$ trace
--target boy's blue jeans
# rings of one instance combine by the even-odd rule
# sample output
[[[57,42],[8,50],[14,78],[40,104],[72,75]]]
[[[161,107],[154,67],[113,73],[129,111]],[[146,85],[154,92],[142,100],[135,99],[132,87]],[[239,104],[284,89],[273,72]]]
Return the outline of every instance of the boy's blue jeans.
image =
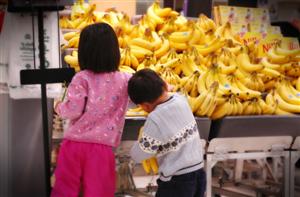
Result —
[[[159,179],[157,180],[158,188],[157,192],[156,193],[156,197],[204,197],[204,195],[206,188],[206,175],[205,170],[202,169],[186,174],[175,176],[173,176],[171,180],[166,182],[162,181]]]

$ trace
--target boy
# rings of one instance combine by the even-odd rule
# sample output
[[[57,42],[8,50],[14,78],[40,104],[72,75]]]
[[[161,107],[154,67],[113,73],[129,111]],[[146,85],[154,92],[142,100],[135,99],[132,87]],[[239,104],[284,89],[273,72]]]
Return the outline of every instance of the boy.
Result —
[[[128,92],[132,102],[140,106],[149,113],[143,129],[143,133],[140,139],[133,146],[131,150],[131,156],[135,161],[140,162],[145,159],[156,156],[159,164],[159,178],[157,181],[158,189],[155,197],[200,197],[204,196],[206,184],[206,177],[203,168],[203,156],[199,134],[196,122],[188,103],[185,97],[176,93],[172,95],[168,93],[166,83],[153,71],[149,69],[144,69],[135,73],[129,81],[128,86]]]

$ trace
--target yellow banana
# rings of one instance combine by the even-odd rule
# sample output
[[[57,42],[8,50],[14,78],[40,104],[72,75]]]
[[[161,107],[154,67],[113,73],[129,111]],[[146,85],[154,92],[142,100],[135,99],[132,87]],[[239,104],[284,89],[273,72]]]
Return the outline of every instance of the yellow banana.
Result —
[[[154,50],[158,50],[160,47],[161,49],[162,41],[158,34],[154,31],[152,31],[151,34],[154,40],[152,43],[154,47]]]
[[[290,116],[295,115],[293,113],[289,112],[277,107],[275,110],[275,114],[277,115],[281,115],[288,116],[286,115]]]
[[[63,36],[66,41],[68,41],[72,38],[76,36],[79,36],[78,32],[74,31],[66,33],[63,35]]]
[[[289,56],[282,55],[276,54],[274,48],[272,48],[266,53],[268,58],[272,63],[283,64],[289,62],[289,58],[290,60]]]
[[[135,45],[142,48],[146,49],[150,51],[153,51],[155,47],[152,43],[144,39],[140,38],[135,38],[131,40],[130,43],[131,45]]]
[[[267,76],[271,76],[269,77],[275,78],[279,77],[281,75],[280,72],[279,72],[276,70],[269,68],[265,67],[265,68],[261,70],[261,73],[265,74]]]
[[[219,119],[227,115],[229,113],[226,113],[230,110],[231,112],[232,108],[231,110],[232,107],[229,102],[226,102],[222,104],[217,106],[215,110],[211,116],[211,119],[216,120],[214,119]]]
[[[156,9],[153,7],[158,6],[154,4],[156,3],[154,3],[149,7],[148,7],[147,11],[147,15],[150,16],[148,17],[154,20],[156,24],[163,24],[164,22],[164,20],[156,14],[154,10]]]
[[[155,157],[151,157],[149,160],[151,169],[152,169],[153,174],[156,174],[154,175],[158,174],[159,168],[158,170],[158,166],[157,159]]]
[[[273,49],[275,49],[275,53],[279,55],[286,56],[295,56],[300,55],[300,49],[295,49],[291,50],[282,48],[279,46],[277,46]]]
[[[288,103],[298,105],[300,105],[300,99],[295,96],[289,91],[290,89],[286,86],[282,84],[279,84],[278,89],[277,87],[277,91],[279,95],[282,99]]]
[[[208,72],[204,72],[206,73],[201,74],[197,81],[197,85],[198,91],[200,94],[203,92],[207,91],[206,84],[206,79],[208,75]]]
[[[146,173],[149,174],[151,173],[151,167],[150,160],[148,159],[144,160],[143,159],[142,164],[143,168]]]
[[[199,45],[194,45],[198,51],[199,53],[200,54],[206,56],[204,55],[208,55],[208,54],[216,51],[222,47],[226,44],[226,41],[222,40],[212,45],[210,45],[208,46],[203,48],[198,46]]]
[[[266,67],[267,68],[273,69],[279,71],[281,70],[281,66],[278,64],[274,64],[270,63],[266,57],[264,57],[262,58],[260,63]]]
[[[131,64],[131,65],[134,69],[138,69],[137,68],[139,64],[139,63],[136,57],[132,54],[130,54]]]
[[[300,106],[298,105],[296,105],[288,103],[285,101],[275,92],[274,97],[275,99],[278,103],[278,107],[285,111],[295,113],[300,113]]]
[[[160,48],[154,52],[154,54],[156,58],[160,58],[161,57],[167,53],[170,47],[170,44],[168,40],[167,39],[163,39],[163,42]]]
[[[257,72],[263,69],[265,67],[261,64],[253,64],[250,62],[250,58],[249,58],[248,54],[244,53],[242,53],[238,55],[236,60],[239,67],[240,66],[244,71],[251,72]]]
[[[66,55],[64,58],[65,62],[71,66],[72,67],[79,67],[78,58],[70,55]]]
[[[226,66],[223,62],[219,61],[217,63],[221,70],[221,73],[228,75],[234,73],[237,68],[237,66],[235,62],[235,60],[231,59],[230,62],[229,66]]]
[[[123,72],[131,73],[131,74],[135,73],[135,69],[134,71],[131,67],[123,65],[120,65],[119,68],[120,71]]]
[[[160,9],[158,9],[154,10],[156,14],[160,17],[166,17],[170,15],[172,11],[172,9],[168,7]]]
[[[188,41],[189,45],[191,45],[198,44],[204,37],[204,33],[201,29],[196,26],[195,27],[194,29],[193,29],[191,38]]]
[[[264,100],[260,99],[258,99],[258,103],[262,110],[262,113],[265,114],[274,114],[276,109],[276,106],[272,105],[274,106],[270,105],[272,106],[266,104]]]
[[[131,50],[131,52],[136,58],[141,59],[141,60],[145,58],[145,56],[150,56],[154,53],[153,52],[147,49],[140,47],[136,46],[132,45],[134,46],[130,46]]]
[[[169,35],[169,39],[171,42],[178,43],[187,43],[191,37],[192,36],[192,32],[188,32],[190,31],[186,32],[174,32]]]
[[[298,77],[296,84],[296,88],[299,92],[300,90],[300,77]]]
[[[170,45],[173,49],[174,48],[179,51],[187,50],[188,49],[188,45],[185,43],[179,43],[171,41],[170,40]]]

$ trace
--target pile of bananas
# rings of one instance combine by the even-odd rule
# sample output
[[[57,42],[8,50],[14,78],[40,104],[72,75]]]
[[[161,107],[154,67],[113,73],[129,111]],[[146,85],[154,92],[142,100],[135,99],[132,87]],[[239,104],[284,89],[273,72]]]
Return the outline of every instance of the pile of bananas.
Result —
[[[123,72],[133,73],[138,70],[145,68],[149,68],[155,71],[166,81],[174,87],[172,91],[179,91],[186,95],[194,114],[198,116],[204,116],[216,119],[229,115],[290,114],[299,113],[300,69],[300,49],[288,50],[282,47],[279,43],[267,52],[265,57],[258,58],[258,48],[255,42],[244,43],[239,38],[232,34],[230,22],[218,26],[215,22],[201,13],[197,20],[189,20],[170,8],[161,8],[156,0],[136,24],[132,24],[128,16],[113,9],[100,13],[93,11],[93,5],[86,6],[86,10],[80,14],[74,14],[73,20],[77,20],[91,16],[96,23],[102,21],[110,24],[117,34],[121,53],[121,58],[119,70]],[[63,48],[78,48],[79,32],[75,31],[64,34],[68,42]],[[64,60],[72,66],[79,66],[74,56],[66,56]],[[141,109],[136,108],[129,114],[134,114],[134,110],[142,114]]]

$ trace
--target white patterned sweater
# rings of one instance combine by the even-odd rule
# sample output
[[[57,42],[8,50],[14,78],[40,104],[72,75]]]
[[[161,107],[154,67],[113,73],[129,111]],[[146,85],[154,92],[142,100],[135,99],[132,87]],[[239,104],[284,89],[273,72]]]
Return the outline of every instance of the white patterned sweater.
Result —
[[[134,144],[131,150],[131,156],[135,161],[140,162],[145,159],[156,156],[159,164],[159,177],[162,181],[166,181],[170,180],[172,176],[184,174],[203,168],[203,156],[201,143],[199,134],[197,124],[187,101],[185,97],[178,94],[174,94],[165,102],[158,105],[148,116],[143,129],[143,134],[139,141]]]

